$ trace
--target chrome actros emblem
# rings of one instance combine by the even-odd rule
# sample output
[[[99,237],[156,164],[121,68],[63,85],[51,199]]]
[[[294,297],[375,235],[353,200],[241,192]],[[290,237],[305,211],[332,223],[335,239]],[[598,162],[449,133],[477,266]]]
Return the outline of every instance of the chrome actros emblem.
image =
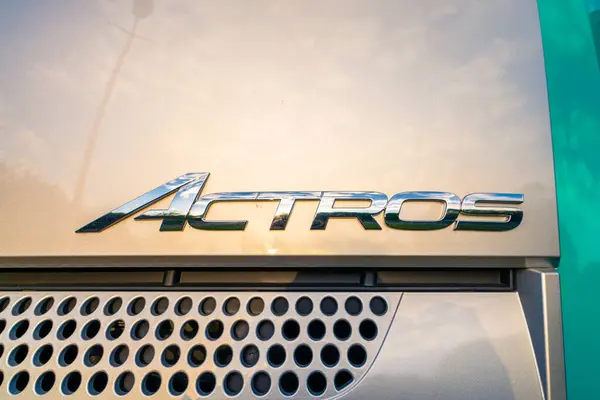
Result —
[[[453,193],[432,191],[403,192],[393,195],[389,200],[385,194],[378,192],[341,191],[240,192],[215,193],[199,197],[210,173],[188,173],[162,185],[113,210],[79,229],[75,232],[100,232],[177,191],[168,209],[151,209],[137,216],[134,220],[162,220],[160,231],[182,231],[187,223],[194,228],[205,230],[244,230],[248,221],[217,221],[205,220],[210,206],[215,202],[230,201],[279,201],[270,230],[285,230],[295,201],[318,200],[319,204],[310,230],[324,230],[330,218],[356,218],[367,230],[382,230],[374,216],[383,211],[385,224],[390,228],[408,230],[433,230],[446,228],[454,223],[454,230],[504,231],[516,228],[522,221],[523,213],[520,208],[499,206],[503,204],[521,204],[524,200],[523,194],[499,193],[472,193],[461,199]],[[403,204],[410,201],[432,201],[445,203],[443,214],[438,220],[403,220],[400,216],[400,211]],[[367,207],[356,207],[352,208],[334,207],[335,200],[368,200],[372,203]],[[458,219],[460,215],[485,218]]]

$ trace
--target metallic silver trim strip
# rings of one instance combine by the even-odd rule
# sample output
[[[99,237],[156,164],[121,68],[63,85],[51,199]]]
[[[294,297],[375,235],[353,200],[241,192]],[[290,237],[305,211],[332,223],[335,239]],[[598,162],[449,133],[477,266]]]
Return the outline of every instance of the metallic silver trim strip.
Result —
[[[195,268],[266,268],[270,267],[298,269],[307,267],[322,268],[378,268],[382,269],[393,268],[433,268],[440,269],[463,268],[512,268],[517,269],[526,268],[529,264],[552,266],[557,258],[492,257],[478,256],[455,256],[451,257],[437,256],[410,256],[402,257],[375,255],[353,256],[330,256],[324,255],[312,256],[308,255],[286,256],[273,255],[269,256],[193,256],[171,255],[169,256],[90,256],[66,257],[40,256],[28,257],[0,257],[0,266],[19,269],[28,268],[170,268],[182,269]]]
[[[539,371],[542,386],[546,400],[566,400],[566,389],[561,306],[560,297],[560,285],[558,272],[553,269],[527,269],[517,271],[517,289],[526,319]]]

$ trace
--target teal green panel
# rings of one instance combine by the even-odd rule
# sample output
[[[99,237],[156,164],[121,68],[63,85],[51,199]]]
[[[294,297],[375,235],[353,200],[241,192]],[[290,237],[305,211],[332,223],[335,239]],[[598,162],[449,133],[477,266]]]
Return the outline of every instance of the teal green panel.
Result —
[[[583,400],[600,399],[600,221],[594,216],[600,209],[600,0],[538,0],[542,30],[548,85],[557,186],[561,248],[560,270],[562,291],[568,396],[569,400]]]

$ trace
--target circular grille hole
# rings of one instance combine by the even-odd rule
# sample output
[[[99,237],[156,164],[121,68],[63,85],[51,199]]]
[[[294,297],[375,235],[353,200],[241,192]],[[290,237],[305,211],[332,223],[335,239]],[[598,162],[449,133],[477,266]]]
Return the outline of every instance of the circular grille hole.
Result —
[[[247,309],[249,314],[253,316],[257,316],[259,315],[263,312],[264,308],[264,302],[262,298],[258,297],[254,297],[249,301]]]
[[[91,298],[86,300],[83,304],[80,311],[83,316],[88,316],[95,312],[97,309],[100,303],[100,301],[98,297],[93,297]]]
[[[283,297],[278,297],[273,300],[271,307],[272,313],[277,316],[281,316],[285,314],[288,310],[289,308],[289,304],[287,300]]]
[[[10,302],[10,299],[7,297],[2,297],[4,298],[0,299],[0,313],[4,311],[8,306]]]
[[[243,387],[243,377],[239,372],[235,371],[226,375],[224,382],[224,388],[227,394],[231,396],[234,396],[240,393]]]
[[[12,379],[9,385],[9,389],[10,393],[14,395],[19,394],[26,389],[30,378],[28,372],[22,371],[16,374]]]
[[[167,347],[163,350],[162,356],[162,360],[163,364],[167,367],[171,367],[173,366],[179,361],[181,353],[179,347],[176,345],[171,345]]]
[[[30,306],[32,302],[32,301],[30,297],[25,297],[17,302],[13,308],[12,313],[16,316],[20,315],[26,312],[27,310]]]
[[[55,383],[56,379],[55,373],[51,371],[47,371],[40,376],[37,381],[35,385],[35,392],[39,395],[43,395],[49,392],[53,387]]]
[[[27,320],[21,320],[14,325],[9,336],[13,340],[19,339],[20,338],[25,334],[29,327],[29,321]]]
[[[101,325],[99,321],[97,320],[92,320],[85,325],[82,332],[82,338],[85,340],[90,340],[94,338],[98,333],[100,329]]]
[[[154,371],[144,376],[142,383],[142,392],[147,396],[151,396],[155,394],[160,388],[162,380],[158,372]]]
[[[353,378],[352,374],[348,371],[346,370],[342,370],[337,373],[334,378],[334,385],[336,390],[339,391],[343,390],[345,388],[353,382]]]
[[[90,394],[94,396],[98,395],[102,393],[106,387],[108,382],[108,376],[105,372],[101,371],[94,374],[90,379],[88,386],[88,390]]]
[[[52,297],[48,297],[41,300],[36,307],[34,313],[39,316],[46,314],[52,307],[54,303],[54,299]]]
[[[333,297],[329,297],[329,296],[324,298],[321,302],[320,307],[322,313],[328,316],[332,316],[336,313],[338,309],[338,305],[336,300]]]
[[[241,354],[241,364],[248,368],[252,367],[256,365],[260,357],[260,353],[258,347],[254,345],[247,345],[242,349]]]
[[[0,335],[3,332],[6,327],[6,322],[3,318],[1,321],[0,319]]]
[[[262,396],[266,395],[269,391],[271,386],[271,379],[269,375],[264,371],[260,371],[255,374],[252,378],[251,385],[252,390],[256,396]]]
[[[123,320],[119,319],[114,321],[110,323],[109,327],[107,328],[106,335],[107,339],[111,340],[115,340],[119,338],[123,333],[125,329],[125,323]]]
[[[194,320],[190,320],[186,322],[182,325],[181,331],[181,335],[182,339],[188,341],[192,339],[197,335],[199,328],[199,327],[198,323]]]
[[[234,323],[231,329],[231,334],[234,340],[240,341],[246,338],[249,332],[249,325],[246,321],[242,320],[239,320]]]
[[[307,367],[312,362],[313,358],[313,353],[310,347],[304,344],[302,344],[295,349],[294,354],[294,360],[298,366],[303,367]]]
[[[215,340],[219,339],[222,335],[223,333],[224,327],[222,322],[218,320],[213,320],[207,325],[206,330],[206,337],[210,340]]]
[[[57,336],[59,340],[65,340],[71,337],[75,331],[76,329],[76,322],[73,320],[68,320],[61,325],[58,330]]]
[[[283,346],[277,344],[270,347],[267,353],[267,360],[271,366],[276,367],[280,367],[285,362],[286,358],[286,352]]]
[[[297,391],[299,387],[299,381],[297,375],[292,372],[288,371],[281,375],[279,382],[279,386],[282,393],[286,396],[290,396],[294,395]]]
[[[377,296],[372,298],[369,305],[371,310],[374,315],[380,316],[384,315],[387,311],[388,307],[387,306],[387,302],[381,297]]]
[[[313,303],[311,299],[307,297],[303,297],[299,298],[296,304],[296,310],[298,314],[302,316],[306,316],[310,314],[313,310]]]
[[[131,301],[128,307],[128,314],[132,316],[135,316],[139,314],[144,310],[146,303],[145,299],[142,297],[137,297]]]
[[[157,299],[156,299],[152,305],[151,310],[152,314],[156,316],[162,315],[163,313],[167,311],[169,304],[169,300],[165,297],[161,297]]]
[[[104,351],[102,346],[97,344],[98,345],[94,345],[87,350],[84,356],[84,364],[89,367],[95,366],[99,363],[103,356]]]
[[[75,308],[77,301],[75,297],[70,297],[62,301],[57,310],[59,315],[63,316],[68,314]]]
[[[115,367],[118,367],[122,365],[127,361],[129,354],[129,348],[125,345],[118,345],[112,352],[110,358],[110,364]]]
[[[111,299],[107,302],[107,303],[104,309],[104,311],[105,315],[110,316],[111,316],[117,313],[120,309],[123,303],[121,298],[120,297],[116,297]]]
[[[204,362],[206,358],[206,348],[202,345],[197,345],[193,347],[189,350],[188,357],[188,363],[193,367],[197,367],[201,366]]]
[[[156,335],[157,339],[161,340],[165,340],[170,337],[173,332],[174,328],[174,324],[173,321],[169,320],[165,320],[160,322],[156,329]]]
[[[378,332],[377,329],[377,325],[371,320],[367,319],[367,320],[362,321],[360,325],[359,326],[359,332],[360,334],[365,340],[370,341],[376,338]]]
[[[53,348],[50,344],[46,344],[39,348],[34,355],[33,360],[34,365],[38,366],[42,366],[46,364],[50,359],[52,356],[53,352]]]
[[[4,375],[2,371],[0,371],[0,386],[1,386],[4,380]]]
[[[240,306],[240,302],[238,298],[234,297],[227,299],[224,305],[223,310],[226,315],[231,316],[236,314],[239,310]]]
[[[46,337],[50,332],[53,326],[53,324],[51,320],[47,320],[40,322],[37,326],[34,331],[34,339],[39,340],[40,340]]]
[[[264,320],[260,322],[259,323],[257,327],[257,336],[260,340],[265,341],[269,340],[274,334],[275,329],[273,323],[268,320]]]
[[[4,347],[0,342],[0,358],[1,358],[4,352]]]
[[[59,356],[59,364],[64,367],[69,365],[73,363],[75,360],[78,354],[78,348],[74,345],[68,345],[68,346],[64,348],[61,352]]]
[[[187,389],[189,383],[188,376],[183,372],[178,372],[171,377],[169,384],[169,390],[172,395],[178,396],[184,393]]]
[[[143,367],[149,365],[152,361],[155,355],[155,351],[152,345],[143,345],[138,351],[136,355],[136,362],[138,366]]]
[[[352,296],[346,300],[345,305],[345,309],[347,313],[353,316],[357,316],[358,315],[362,312],[363,306],[361,301],[358,297]]]
[[[339,320],[335,322],[333,329],[334,336],[338,339],[342,341],[344,341],[351,337],[352,329],[350,323],[346,320]]]
[[[12,350],[9,356],[8,364],[11,366],[16,366],[20,364],[24,361],[28,354],[28,349],[27,345],[23,344],[21,344]]]
[[[340,359],[340,355],[339,351],[336,346],[329,344],[322,348],[320,355],[323,364],[328,367],[333,367],[338,364]]]
[[[147,320],[141,320],[136,322],[133,326],[131,330],[131,336],[133,340],[140,340],[144,338],[147,334],[149,330],[149,324]]]
[[[226,367],[232,360],[233,356],[233,352],[232,348],[228,345],[220,345],[215,351],[214,360],[215,358],[215,364],[219,367]]]
[[[216,308],[216,301],[213,297],[210,297],[203,299],[199,307],[199,313],[202,315],[207,316],[213,313]]]
[[[313,340],[318,341],[323,339],[325,335],[326,331],[326,328],[324,323],[320,320],[314,320],[309,323],[308,328],[307,327],[309,337]]]
[[[300,333],[300,326],[297,321],[293,320],[288,320],[283,324],[282,329],[282,336],[287,340],[291,341],[297,339]]]
[[[62,383],[62,390],[63,394],[67,395],[71,395],[75,393],[79,388],[81,384],[82,378],[80,372],[75,371],[68,374],[64,379]]]
[[[188,314],[191,309],[193,305],[192,299],[189,297],[184,297],[177,302],[175,308],[176,314],[182,316]]]
[[[324,374],[318,371],[315,371],[308,376],[307,382],[307,386],[310,393],[315,396],[321,396],[325,391],[327,386],[327,382]]]
[[[367,354],[365,349],[361,345],[355,344],[348,349],[348,360],[352,366],[357,367],[362,367],[365,363],[367,358]]]
[[[135,379],[134,374],[128,371],[120,374],[117,378],[115,382],[115,391],[118,395],[122,396],[128,394],[133,388],[135,383]]]
[[[216,379],[214,374],[210,372],[204,372],[198,377],[197,382],[197,390],[200,395],[205,396],[210,395],[214,391],[216,384]]]

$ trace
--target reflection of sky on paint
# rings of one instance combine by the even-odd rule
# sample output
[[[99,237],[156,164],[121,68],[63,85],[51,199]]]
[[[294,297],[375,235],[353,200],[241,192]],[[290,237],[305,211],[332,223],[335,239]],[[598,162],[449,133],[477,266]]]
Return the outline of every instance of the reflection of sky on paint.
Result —
[[[473,131],[481,129],[480,141],[491,141],[487,134],[500,130],[489,128],[501,122],[506,130],[523,130],[523,124],[537,129],[541,122],[527,117],[514,122],[501,120],[528,104],[528,71],[511,74],[512,61],[526,57],[529,43],[517,43],[519,26],[512,37],[504,35],[491,42],[482,42],[476,33],[485,25],[487,29],[505,33],[497,13],[507,12],[510,4],[484,8],[471,1],[441,2],[405,5],[400,2],[385,2],[383,10],[360,3],[342,10],[331,3],[317,7],[264,1],[265,7],[188,2],[156,3],[157,11],[140,25],[139,34],[155,41],[154,45],[138,40],[127,59],[103,127],[97,150],[99,158],[112,153],[117,169],[139,147],[147,149],[141,159],[148,162],[156,156],[172,159],[174,151],[190,155],[194,148],[209,150],[216,137],[226,134],[232,160],[245,156],[248,151],[285,147],[281,154],[271,153],[272,161],[284,161],[295,148],[310,159],[322,156],[328,146],[339,149],[363,147],[366,130],[387,140],[378,151],[393,152],[396,146],[412,147],[414,156],[422,157],[439,143],[440,151],[456,151],[448,141],[422,140],[422,136],[455,135],[457,147],[475,150],[483,143],[474,140]],[[11,62],[4,66],[0,84],[8,133],[2,134],[6,158],[19,158],[19,153],[27,151],[19,132],[26,131],[38,138],[48,155],[29,160],[30,167],[69,188],[73,184],[74,172],[105,81],[125,39],[123,33],[109,25],[109,21],[128,28],[133,22],[128,2],[46,2],[42,7],[26,2],[3,5],[0,47]],[[496,146],[516,146],[510,131],[493,139]],[[470,112],[457,115],[455,107],[447,106],[459,100]],[[410,13],[399,27],[395,22],[397,13]],[[67,147],[73,150],[58,160],[53,155]],[[262,118],[278,103],[285,109]],[[118,172],[106,165],[101,166],[108,175]],[[95,164],[92,175],[103,174]],[[245,146],[236,146],[234,141],[243,139]],[[447,28],[457,32],[446,36]]]
[[[79,156],[85,133],[89,132],[91,122],[106,72],[99,70],[91,58],[87,63],[81,63],[81,37],[76,33],[100,26],[101,16],[96,9],[86,9],[92,2],[44,2],[25,1],[21,2],[3,2],[0,6],[0,57],[3,61],[0,65],[0,159],[34,171],[54,183],[58,183],[67,190],[75,177],[74,167],[82,161]],[[97,90],[90,92],[90,84],[75,86],[88,80],[97,82]],[[109,60],[106,60],[105,70],[109,69]],[[70,64],[77,61],[79,66]]]
[[[516,191],[539,179],[547,183],[552,179],[550,154],[531,148],[547,148],[549,141],[544,77],[540,73],[540,48],[533,28],[515,16],[515,9],[525,8],[517,1],[438,0],[425,2],[389,1],[373,2],[354,1],[250,2],[157,1],[153,15],[139,23],[138,34],[153,41],[136,40],[126,59],[104,118],[92,161],[84,201],[95,209],[110,209],[185,172],[210,171],[212,175],[205,192],[260,190],[374,190],[392,194],[401,190],[452,190],[463,196],[465,191]],[[88,1],[0,2],[0,59],[11,61],[0,64],[0,162],[34,172],[42,181],[61,187],[68,198],[72,197],[88,135],[107,80],[127,37],[111,23],[129,30],[134,22],[129,1]],[[541,196],[552,197],[553,189],[544,185]],[[534,5],[522,12],[535,15]],[[90,211],[82,220],[98,217]]]

